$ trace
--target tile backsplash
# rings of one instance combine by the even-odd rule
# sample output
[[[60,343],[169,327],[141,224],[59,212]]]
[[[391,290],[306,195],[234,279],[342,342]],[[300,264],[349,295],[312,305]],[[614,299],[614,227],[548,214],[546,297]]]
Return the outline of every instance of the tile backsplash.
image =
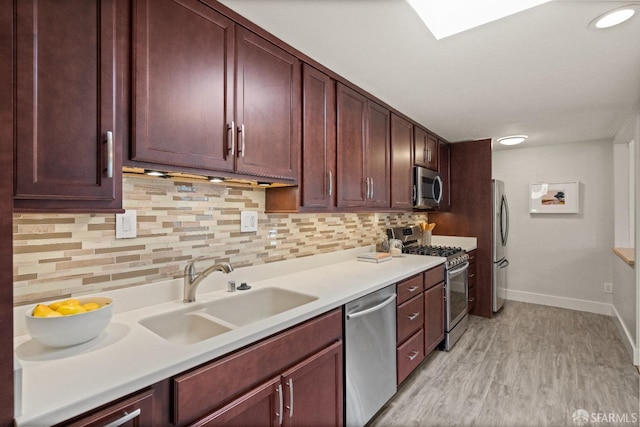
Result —
[[[137,238],[115,239],[115,214],[14,214],[14,260],[13,265],[15,305],[67,296],[73,293],[90,293],[181,277],[186,263],[194,257],[205,255],[229,262],[236,268],[375,244],[382,238],[386,227],[426,220],[426,213],[340,213],[268,214],[264,212],[265,189],[216,185],[205,182],[155,178],[126,174],[123,179],[123,208],[137,210]],[[240,232],[240,213],[245,210],[258,212],[258,232]]]

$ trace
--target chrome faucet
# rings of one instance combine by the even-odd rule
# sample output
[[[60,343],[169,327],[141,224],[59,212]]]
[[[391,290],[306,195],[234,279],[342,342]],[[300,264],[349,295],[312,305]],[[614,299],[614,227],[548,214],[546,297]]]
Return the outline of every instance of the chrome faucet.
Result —
[[[195,263],[200,260],[211,259],[213,258],[198,257],[191,261],[185,268],[184,274],[183,295],[183,302],[188,303],[195,302],[196,289],[202,280],[214,271],[220,271],[227,274],[233,271],[232,266],[228,263],[222,263],[213,265],[204,270],[200,275],[196,275]]]

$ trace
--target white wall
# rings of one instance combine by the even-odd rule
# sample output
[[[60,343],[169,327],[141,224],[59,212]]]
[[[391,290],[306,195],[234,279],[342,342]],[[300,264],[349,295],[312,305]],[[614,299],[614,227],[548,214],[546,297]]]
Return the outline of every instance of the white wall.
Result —
[[[509,269],[507,298],[512,299],[606,314],[611,314],[611,295],[603,293],[603,282],[612,282],[612,248],[614,240],[613,217],[613,149],[611,141],[595,141],[495,151],[493,157],[493,177],[505,181],[506,193],[510,204],[511,224],[508,248]],[[561,182],[580,181],[580,214],[529,214],[529,184],[539,182]]]

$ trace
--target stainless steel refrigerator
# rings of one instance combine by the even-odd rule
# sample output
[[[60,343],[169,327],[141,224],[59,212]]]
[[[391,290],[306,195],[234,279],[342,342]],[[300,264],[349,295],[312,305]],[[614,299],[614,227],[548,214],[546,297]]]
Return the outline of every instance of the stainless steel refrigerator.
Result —
[[[493,180],[493,275],[492,273],[493,280],[493,312],[499,311],[504,306],[507,283],[507,278],[506,273],[509,262],[506,255],[506,249],[509,232],[509,210],[506,196],[504,192],[504,182],[499,180]]]

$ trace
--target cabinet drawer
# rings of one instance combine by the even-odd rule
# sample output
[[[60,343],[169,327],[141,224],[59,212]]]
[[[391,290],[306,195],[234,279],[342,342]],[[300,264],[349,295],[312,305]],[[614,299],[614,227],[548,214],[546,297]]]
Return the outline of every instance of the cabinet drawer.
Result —
[[[153,424],[154,395],[152,390],[147,390],[136,394],[118,402],[107,405],[90,414],[86,414],[55,426],[56,427],[66,426],[67,427],[95,427],[104,426],[110,423],[114,423],[114,425],[131,426],[144,426]]]
[[[416,333],[406,342],[397,348],[397,379],[399,384],[421,363],[424,358],[424,333],[422,329]]]
[[[444,281],[445,277],[444,275],[445,273],[444,265],[440,265],[425,272],[425,276],[424,285],[425,290],[430,288],[443,281]]]
[[[419,274],[403,281],[397,284],[397,303],[398,305],[419,294],[423,291],[423,274]]]
[[[474,287],[476,284],[476,263],[474,262],[472,263],[470,262],[468,270],[468,282],[469,288]]]
[[[421,294],[413,298],[397,307],[397,343],[400,344],[415,333],[417,331],[423,327],[424,321],[424,296]]]
[[[182,426],[210,413],[236,397],[267,381],[275,375],[312,354],[341,339],[342,335],[342,310],[338,309],[313,319],[301,325],[285,331],[223,358],[206,364],[191,371],[173,378],[173,404],[174,424]]]
[[[476,305],[477,301],[477,295],[476,286],[469,288],[468,309],[469,313],[471,313],[474,309]]]

